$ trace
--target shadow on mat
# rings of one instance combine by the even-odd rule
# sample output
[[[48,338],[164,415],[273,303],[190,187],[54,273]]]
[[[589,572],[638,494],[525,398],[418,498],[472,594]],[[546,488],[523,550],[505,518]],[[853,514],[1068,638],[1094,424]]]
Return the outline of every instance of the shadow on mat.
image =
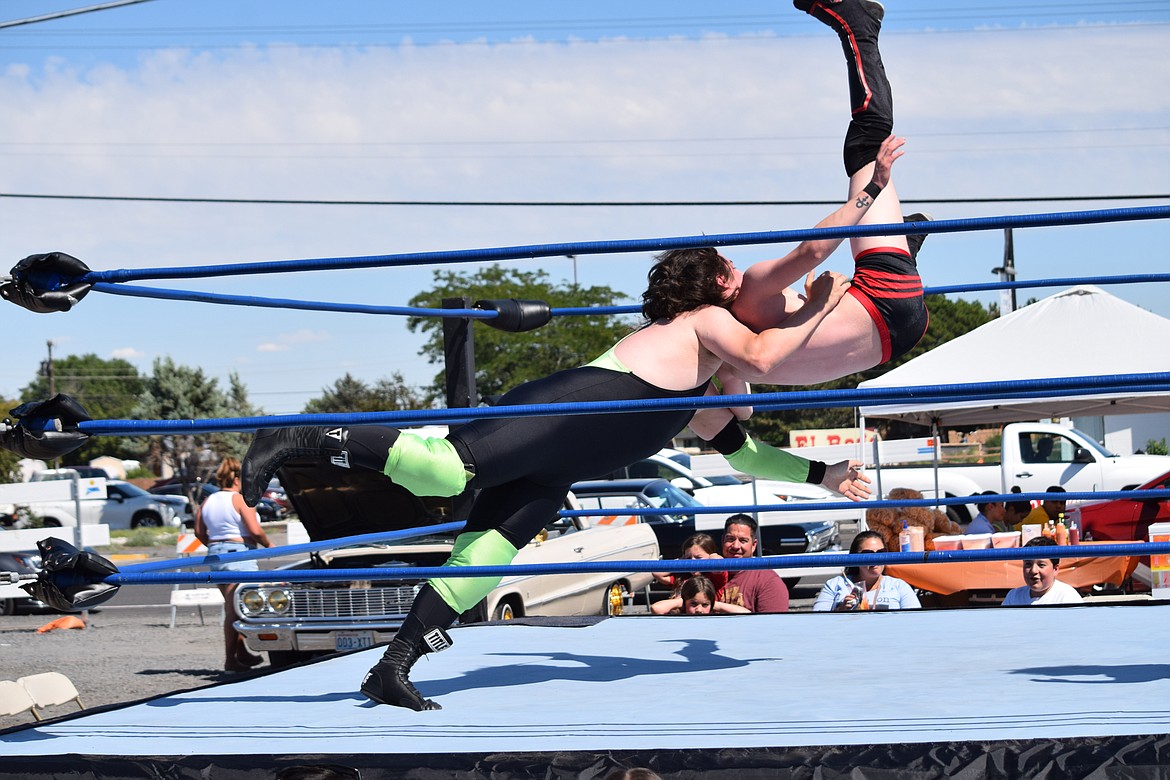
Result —
[[[616,682],[642,676],[657,676],[743,668],[757,661],[779,660],[774,658],[740,659],[717,655],[718,645],[714,640],[693,639],[689,640],[663,640],[667,643],[682,643],[684,647],[674,652],[682,659],[672,660],[627,657],[616,655],[595,656],[569,652],[491,653],[493,657],[529,658],[533,660],[502,666],[492,666],[469,671],[457,677],[416,683],[425,697],[438,696],[458,691],[532,684],[553,681]]]
[[[1170,679],[1170,665],[1159,664],[1099,665],[1068,665],[1041,667],[1033,667],[1015,670],[1011,673],[1043,676],[1035,682],[1056,683],[1089,684],[1148,683]],[[1098,677],[1106,679],[1072,679],[1085,677]]]
[[[686,640],[663,640],[666,644],[682,643],[683,647],[675,652],[679,660],[636,658],[613,655],[598,656],[564,652],[500,653],[487,655],[531,659],[508,665],[487,667],[471,670],[456,677],[440,680],[425,680],[416,683],[424,696],[431,697],[464,690],[523,685],[552,681],[609,682],[626,680],[641,676],[652,676],[738,669],[759,661],[779,660],[774,658],[738,659],[719,655],[716,641],[704,639]],[[311,703],[351,700],[374,706],[363,694],[354,690],[317,694],[298,694],[230,695],[218,697],[201,696],[197,698],[166,697],[145,702],[147,707],[165,707],[222,702],[300,702]]]

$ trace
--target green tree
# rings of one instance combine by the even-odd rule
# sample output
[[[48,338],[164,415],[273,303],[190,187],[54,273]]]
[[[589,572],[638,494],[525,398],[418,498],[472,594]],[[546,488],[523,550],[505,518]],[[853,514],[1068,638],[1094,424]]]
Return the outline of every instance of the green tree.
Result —
[[[368,412],[424,408],[427,404],[426,394],[421,388],[407,385],[401,373],[395,372],[391,377],[378,380],[373,387],[347,373],[329,388],[325,388],[321,397],[312,399],[304,407],[304,413]]]
[[[499,394],[522,383],[579,365],[598,356],[629,331],[632,324],[628,318],[618,318],[611,315],[583,315],[557,318],[535,331],[513,334],[478,325],[474,329],[474,353],[477,391],[481,397]],[[608,287],[581,287],[577,285],[553,285],[544,271],[525,272],[495,265],[473,273],[438,270],[434,272],[435,289],[416,295],[409,304],[416,307],[441,307],[443,298],[466,297],[472,300],[513,298],[546,301],[554,307],[614,306],[627,297]],[[407,325],[412,331],[421,330],[428,334],[428,340],[421,351],[432,364],[444,365],[442,318],[409,317]],[[429,389],[431,400],[445,396],[445,374],[440,371]]]
[[[146,382],[142,396],[132,412],[136,419],[157,420],[207,419],[233,416],[233,401],[218,385],[218,380],[207,377],[201,369],[178,365],[169,357],[154,360],[152,374]],[[234,451],[225,434],[190,434],[174,433],[145,439],[149,465],[155,473],[162,473],[165,465],[186,479],[205,478],[214,471],[222,457]]]
[[[22,481],[22,475],[19,466],[20,456],[6,449],[0,448],[0,482],[9,483]],[[23,401],[2,401],[4,413],[20,405]]]
[[[53,384],[55,392],[66,394],[76,399],[94,419],[124,419],[129,417],[141,394],[146,380],[131,363],[121,359],[103,359],[91,353],[83,355],[73,355],[53,360]],[[86,464],[95,457],[106,455],[122,458],[139,458],[142,453],[140,441],[129,437],[104,436],[91,438],[84,446],[60,458],[64,465]],[[48,398],[51,394],[47,363],[40,374],[21,391],[24,401]]]
[[[993,319],[992,313],[976,302],[949,300],[942,296],[928,296],[926,301],[930,314],[929,328],[917,346],[901,358],[865,371],[815,386],[796,388],[800,390],[830,390],[856,388],[859,383],[876,377],[944,343],[973,330]],[[855,408],[844,408],[757,412],[746,424],[753,435],[764,441],[780,446],[788,446],[788,432],[795,428],[831,428],[856,426]],[[766,385],[753,385],[754,392],[783,392],[787,387]],[[891,429],[885,434],[901,436],[910,432]],[[954,381],[954,378],[943,378],[939,381]]]

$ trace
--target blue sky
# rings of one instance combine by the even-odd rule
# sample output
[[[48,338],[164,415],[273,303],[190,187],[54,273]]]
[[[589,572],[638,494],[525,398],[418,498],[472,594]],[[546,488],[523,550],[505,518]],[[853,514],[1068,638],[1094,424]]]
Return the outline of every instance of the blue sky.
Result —
[[[154,0],[76,17],[0,29],[0,193],[361,200],[820,200],[844,197],[839,142],[847,121],[844,71],[834,35],[784,2],[436,2],[426,3]],[[910,140],[896,171],[900,194],[940,218],[1145,205],[1163,201],[931,204],[929,199],[1153,194],[1170,192],[1169,2],[916,2],[888,1],[882,46],[898,104],[896,130]],[[102,270],[808,227],[828,207],[584,208],[579,209],[163,204],[0,198],[0,267],[30,254],[61,249]],[[144,371],[162,354],[221,378],[239,372],[255,402],[271,413],[294,412],[347,371],[369,383],[400,370],[410,383],[426,383],[437,369],[417,355],[421,340],[399,318],[260,310],[93,294],[69,314],[34,315],[12,306],[0,310],[8,347],[0,372],[0,395],[13,396],[32,378],[52,339],[55,353],[125,357]],[[1165,272],[1168,224],[1154,222],[1016,231],[1016,259],[1021,278]],[[432,285],[432,268],[201,280],[185,286],[231,293],[397,305]],[[990,281],[1003,256],[1001,232],[932,236],[920,257],[928,286]],[[648,255],[580,257],[575,268],[581,285],[609,285],[635,298],[644,286]],[[85,2],[0,1],[0,23],[85,6]],[[1111,293],[1170,318],[1164,286],[1109,288]],[[572,262],[546,259],[514,263],[571,281]],[[784,251],[782,247],[744,247],[727,251],[741,267]],[[850,258],[840,250],[827,266],[848,272]]]

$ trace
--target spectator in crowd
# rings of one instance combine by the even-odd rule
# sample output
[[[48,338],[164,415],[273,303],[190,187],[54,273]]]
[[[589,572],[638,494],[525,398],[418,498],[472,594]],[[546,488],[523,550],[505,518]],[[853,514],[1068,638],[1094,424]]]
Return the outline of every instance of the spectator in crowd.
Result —
[[[700,573],[686,579],[682,584],[678,596],[656,602],[650,608],[655,615],[680,614],[694,615],[719,614],[744,614],[749,612],[747,608],[718,601],[716,588],[712,581]]]
[[[195,516],[195,535],[207,548],[209,555],[223,555],[272,545],[259,523],[256,510],[245,503],[240,493],[241,464],[238,459],[229,457],[222,461],[216,472],[217,483],[221,489],[209,495],[197,509]],[[249,652],[242,637],[235,629],[234,593],[239,585],[233,583],[219,586],[227,604],[224,613],[225,671],[242,672],[263,662],[263,657]],[[210,571],[258,571],[258,565],[255,560],[209,564]]]
[[[1040,506],[1033,509],[1020,523],[1015,526],[1013,530],[1022,530],[1023,524],[1038,524],[1043,525],[1051,521],[1055,522],[1060,514],[1066,512],[1066,500],[1045,499]],[[1066,493],[1065,489],[1058,485],[1047,487],[1045,493]]]
[[[967,534],[987,534],[1009,530],[1004,523],[1005,515],[1005,503],[996,501],[984,501],[976,504],[978,513],[974,520],[970,523],[965,532]],[[990,495],[995,495],[996,491],[989,490],[977,495],[983,496]]]
[[[813,606],[813,611],[897,610],[922,608],[914,591],[907,583],[897,578],[884,574],[885,565],[847,566],[842,574],[825,583]],[[856,536],[850,546],[850,554],[866,554],[886,552],[885,544],[881,534],[874,531],[863,531]]]
[[[715,540],[707,533],[696,533],[686,539],[681,545],[680,560],[691,560],[715,558],[720,558]],[[685,574],[662,572],[654,572],[653,576],[656,582],[671,588],[672,596],[677,596],[682,583],[695,573]],[[717,591],[727,583],[728,575],[726,571],[709,571],[703,573],[714,585]]]
[[[1025,519],[1032,510],[1031,504],[1027,501],[1022,500],[1018,501],[1009,501],[1004,504],[1004,518],[1003,522],[1008,530],[1014,529],[1019,531]],[[1020,492],[1019,487],[1013,487],[1011,492],[1016,493]]]
[[[728,583],[718,592],[718,600],[727,604],[743,607],[754,613],[779,613],[788,611],[789,597],[787,587],[774,570],[769,569],[730,571]],[[754,557],[758,546],[758,523],[748,514],[735,514],[726,519],[722,545],[722,556],[727,559],[738,559]]]
[[[1071,586],[1058,580],[1059,559],[1025,559],[1023,563],[1023,577],[1025,584],[1010,591],[1002,603],[1003,606],[1022,606],[1081,603],[1083,600],[1080,594]],[[1041,536],[1030,540],[1024,547],[1034,547],[1057,546],[1055,540]]]

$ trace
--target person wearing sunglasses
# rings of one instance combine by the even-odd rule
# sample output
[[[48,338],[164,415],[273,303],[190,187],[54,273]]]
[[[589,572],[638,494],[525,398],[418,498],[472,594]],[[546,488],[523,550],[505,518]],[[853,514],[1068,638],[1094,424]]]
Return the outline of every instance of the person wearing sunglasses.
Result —
[[[814,603],[813,611],[858,611],[915,609],[922,607],[913,589],[903,580],[884,574],[885,565],[866,564],[846,567],[844,573],[826,582]],[[850,546],[850,554],[869,554],[886,552],[884,538],[876,531],[863,531],[856,536]]]

